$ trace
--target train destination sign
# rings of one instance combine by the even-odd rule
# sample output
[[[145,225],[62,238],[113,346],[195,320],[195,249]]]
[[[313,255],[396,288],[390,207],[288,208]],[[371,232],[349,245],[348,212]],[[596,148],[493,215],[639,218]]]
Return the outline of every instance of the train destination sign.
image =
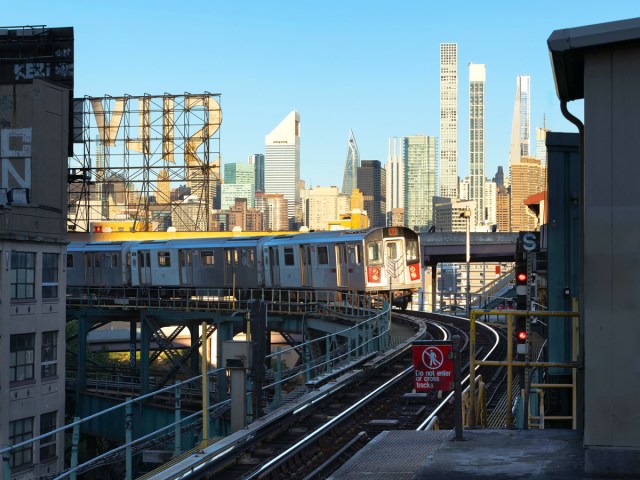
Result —
[[[416,392],[425,392],[435,390],[449,391],[453,389],[454,382],[452,348],[452,344],[414,343],[412,346],[414,369],[414,385]]]

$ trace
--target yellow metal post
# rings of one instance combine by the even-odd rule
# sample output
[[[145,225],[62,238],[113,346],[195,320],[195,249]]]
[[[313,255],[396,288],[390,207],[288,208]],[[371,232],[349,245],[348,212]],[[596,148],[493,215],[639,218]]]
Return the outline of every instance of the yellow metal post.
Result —
[[[207,326],[206,322],[202,322],[201,327],[202,360],[201,370],[202,372],[202,410],[203,414],[202,421],[202,436],[201,449],[205,449],[208,443],[209,433],[208,409],[209,403],[209,397],[208,392],[209,388],[207,370],[208,372],[208,359],[207,338],[206,334],[207,330]]]
[[[476,426],[476,405],[475,366],[476,344],[476,334],[475,330],[476,312],[472,311],[470,314],[470,361],[470,382],[469,386],[470,400],[469,427],[472,428]]]
[[[509,428],[513,427],[514,420],[512,411],[513,399],[513,372],[511,363],[513,360],[513,315],[507,311],[507,316],[508,320],[507,325],[507,357],[509,363],[507,369],[507,410],[505,416],[505,425]]]

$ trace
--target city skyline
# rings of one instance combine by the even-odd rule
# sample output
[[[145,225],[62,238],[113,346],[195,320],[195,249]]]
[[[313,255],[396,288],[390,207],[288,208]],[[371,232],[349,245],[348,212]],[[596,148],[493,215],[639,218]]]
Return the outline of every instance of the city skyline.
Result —
[[[458,44],[458,112],[467,112],[468,63],[487,64],[486,121],[486,177],[492,177],[499,166],[508,166],[513,106],[513,84],[518,75],[531,76],[531,132],[541,126],[546,115],[546,128],[557,131],[576,131],[561,115],[554,87],[546,40],[553,30],[638,16],[634,2],[616,2],[604,11],[598,1],[540,2],[534,7],[508,2],[492,2],[492,7],[454,4],[434,6],[415,1],[399,3],[398,7],[413,14],[393,17],[386,2],[368,2],[366,10],[355,4],[333,2],[303,5],[291,2],[208,5],[204,2],[192,2],[189,9],[177,9],[165,2],[99,5],[86,6],[69,1],[56,2],[32,1],[8,5],[3,16],[5,25],[74,26],[75,38],[75,96],[213,92],[222,94],[221,164],[245,162],[249,154],[264,153],[264,136],[289,112],[296,109],[304,118],[304,133],[301,139],[301,178],[309,185],[341,185],[344,161],[344,139],[350,128],[358,133],[358,145],[362,159],[376,159],[385,162],[388,138],[417,135],[439,136],[439,51],[441,42]],[[458,174],[462,179],[469,174],[468,120],[464,114],[458,118]],[[439,20],[426,29],[422,28],[423,18],[436,15]],[[581,103],[571,102],[568,109],[581,117]],[[401,73],[410,64],[410,75]],[[140,46],[134,55],[132,46]]]

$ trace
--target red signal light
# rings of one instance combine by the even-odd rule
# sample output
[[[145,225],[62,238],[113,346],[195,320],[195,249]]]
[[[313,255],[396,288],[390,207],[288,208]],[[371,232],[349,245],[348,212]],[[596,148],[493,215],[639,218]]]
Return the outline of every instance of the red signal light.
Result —
[[[523,342],[525,341],[527,336],[526,331],[521,331],[517,332],[517,337],[519,341]]]
[[[518,273],[516,277],[518,282],[522,283],[526,282],[527,278],[527,277],[526,273]]]

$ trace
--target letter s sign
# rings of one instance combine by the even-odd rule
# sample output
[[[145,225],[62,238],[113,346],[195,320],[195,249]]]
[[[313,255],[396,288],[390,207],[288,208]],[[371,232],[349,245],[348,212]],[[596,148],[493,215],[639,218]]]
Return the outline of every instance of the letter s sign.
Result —
[[[522,237],[522,247],[525,251],[529,252],[538,251],[538,234],[535,232],[525,232]]]

